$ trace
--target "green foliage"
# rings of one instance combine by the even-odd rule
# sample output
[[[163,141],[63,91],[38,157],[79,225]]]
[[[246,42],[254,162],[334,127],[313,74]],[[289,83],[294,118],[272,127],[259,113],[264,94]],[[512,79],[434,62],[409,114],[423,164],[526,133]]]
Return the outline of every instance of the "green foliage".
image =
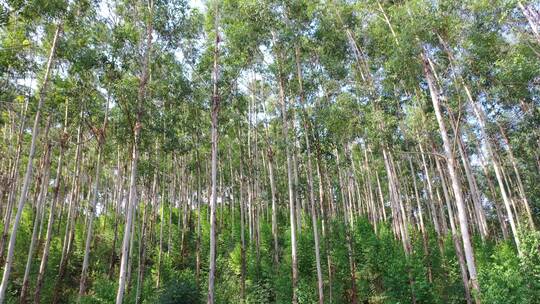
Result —
[[[189,271],[185,271],[176,274],[174,279],[166,283],[162,292],[159,298],[158,303],[167,304],[192,304],[203,303],[199,290],[195,282],[195,276]]]
[[[110,280],[107,278],[100,278],[93,283],[93,291],[91,295],[85,296],[81,298],[81,304],[106,303],[110,303],[115,301],[116,297],[117,281],[115,280]]]
[[[525,278],[520,270],[519,259],[514,249],[509,244],[503,244],[498,246],[494,253],[490,256],[490,260],[487,264],[480,268],[480,281],[483,287],[483,299],[488,303],[532,303],[527,300],[527,289]]]

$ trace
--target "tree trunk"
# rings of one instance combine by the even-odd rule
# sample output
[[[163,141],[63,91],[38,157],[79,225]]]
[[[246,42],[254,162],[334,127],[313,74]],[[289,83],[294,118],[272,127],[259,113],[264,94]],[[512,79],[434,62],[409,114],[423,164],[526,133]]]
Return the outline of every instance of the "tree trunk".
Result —
[[[300,59],[300,48],[296,45],[295,52],[295,56],[299,86],[300,100],[303,109],[304,137],[306,146],[307,160],[307,164],[306,173],[307,177],[312,225],[314,241],[316,264],[318,288],[319,303],[324,304],[324,289],[321,265],[320,256],[320,250],[317,214],[315,208],[315,198],[313,180],[313,173],[311,155],[311,148],[308,134],[311,134],[311,130],[309,118],[305,109],[305,100],[303,88],[303,80]]]
[[[449,136],[447,132],[446,125],[442,115],[440,101],[439,102],[440,92],[436,86],[426,53],[422,52],[422,60],[424,72],[429,88],[430,93],[443,143],[444,150],[447,162],[448,171],[455,197],[457,207],[461,233],[469,275],[476,302],[479,303],[480,289],[478,282],[474,257],[474,252],[470,238],[465,203],[463,197],[463,193],[459,179],[456,170],[456,160],[452,150]]]
[[[157,269],[156,280],[156,288],[159,288],[160,284],[161,274],[161,263],[163,251],[163,230],[164,214],[165,202],[164,195],[162,195],[161,202],[159,206],[158,210],[160,210],[160,225],[159,230],[158,253]],[[174,175],[173,180],[173,184],[173,188],[176,182],[176,175],[173,173]],[[172,172],[175,172],[174,171],[174,161],[172,168],[173,166]]]
[[[287,101],[285,95],[285,85],[282,73],[281,62],[282,59],[281,50],[277,50],[278,70],[279,98],[281,105],[281,111],[283,123],[282,131],[287,161],[287,172],[288,186],[290,219],[291,237],[292,286],[293,292],[292,303],[297,304],[298,300],[297,296],[298,276],[297,245],[296,218],[295,198],[294,187],[293,164],[289,144],[289,124],[287,116]],[[281,48],[277,43],[277,38],[275,32],[272,32],[275,48]]]
[[[448,210],[451,228],[453,244],[456,251],[456,256],[457,256],[465,292],[465,298],[468,303],[472,303],[470,290],[469,285],[469,277],[464,256],[463,251],[462,243],[460,239],[457,231],[453,209],[450,196],[448,192],[448,188],[446,183],[446,179],[438,159],[435,159],[436,167],[439,173],[439,176],[441,180],[441,187],[443,188],[443,192]]]
[[[201,245],[201,207],[200,209],[202,199],[201,198],[202,193],[201,180],[201,162],[198,149],[194,152],[196,152],[197,173],[197,227],[196,250],[196,276],[197,286],[199,286],[200,280],[201,259],[200,255]],[[198,143],[198,137],[197,140]]]
[[[492,196],[492,203],[496,211],[500,227],[503,235],[503,239],[505,240],[509,239],[509,236],[507,224],[499,203],[497,202],[496,195],[496,191],[491,178],[487,169],[486,160],[485,160],[480,146],[478,148],[477,156],[478,155],[480,159],[480,165],[486,178],[487,183],[489,191]]]
[[[211,186],[210,209],[210,242],[208,286],[207,304],[214,304],[214,286],[216,266],[216,227],[217,181],[218,159],[218,118],[220,107],[220,98],[218,88],[219,67],[218,63],[219,53],[219,46],[220,38],[218,30],[219,25],[218,14],[218,8],[216,3],[214,56],[213,69],[213,91],[212,98],[211,121]]]
[[[129,200],[127,206],[127,213],[122,246],[119,279],[118,288],[116,298],[116,304],[122,304],[126,283],[128,268],[128,264],[133,216],[134,209],[137,204],[137,191],[136,187],[137,181],[137,174],[139,154],[139,140],[141,128],[141,118],[143,110],[143,103],[146,96],[146,89],[149,78],[149,63],[152,46],[153,22],[152,24],[153,12],[153,0],[149,0],[148,8],[150,13],[147,23],[146,34],[146,46],[143,59],[142,68],[142,74],[139,83],[137,106],[137,116],[133,132],[133,142],[131,162],[131,173],[129,191]]]
[[[462,78],[458,78],[458,80],[462,86],[479,124],[481,137],[484,139],[488,156],[492,163],[503,200],[507,213],[508,218],[517,248],[519,255],[520,253],[520,242],[513,213],[510,206],[511,204],[508,194],[505,188],[502,174],[502,170],[494,151],[486,131],[486,123],[485,114],[479,104],[474,99],[468,86]],[[439,35],[439,40],[448,55],[451,63],[453,64],[454,58],[445,40]],[[426,57],[426,64],[431,64],[430,60]]]
[[[246,271],[246,264],[245,227],[245,217],[244,194],[244,179],[243,170],[243,166],[244,168],[242,148],[241,150],[240,157],[241,161],[240,172],[240,181],[239,185],[240,189],[239,201],[240,207],[240,224],[241,230],[240,228],[241,248],[241,286],[240,291],[241,295],[240,296],[242,303],[244,303],[246,299],[245,291]]]
[[[481,237],[484,242],[489,235],[486,217],[481,203],[480,196],[476,181],[470,165],[469,159],[462,141],[458,134],[458,150],[460,154],[465,171],[469,188],[471,195],[473,204],[478,220],[478,224],[480,232]]]
[[[272,146],[273,143],[271,142],[269,132],[269,127],[265,121],[264,126],[266,138],[267,150],[268,176],[270,184],[271,196],[271,203],[272,213],[271,217],[272,225],[272,233],[274,250],[273,254],[274,262],[277,266],[279,263],[279,245],[278,238],[277,201],[277,193],[275,181],[274,170],[274,152]],[[264,103],[262,103],[263,111],[266,112],[266,109]]]
[[[42,86],[40,92],[40,94],[33,126],[32,137],[28,158],[28,162],[18,203],[16,215],[14,221],[11,235],[9,241],[7,256],[1,283],[0,286],[0,304],[4,303],[7,287],[9,283],[9,279],[15,251],[15,244],[21,217],[27,197],[28,189],[32,179],[33,163],[37,139],[39,135],[39,125],[41,118],[41,113],[47,90],[51,71],[56,49],[62,26],[61,22],[57,27],[55,32],[48,59]]]

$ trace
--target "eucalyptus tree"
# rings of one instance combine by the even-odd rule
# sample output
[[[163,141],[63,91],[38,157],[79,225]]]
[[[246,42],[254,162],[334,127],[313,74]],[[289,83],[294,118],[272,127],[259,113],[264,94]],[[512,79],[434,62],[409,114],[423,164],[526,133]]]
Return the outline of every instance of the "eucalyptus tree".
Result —
[[[139,20],[129,20],[138,24],[142,23],[145,30],[141,35],[141,40],[144,41],[143,54],[140,60],[140,75],[134,76],[138,81],[138,87],[135,104],[130,108],[134,110],[135,120],[131,126],[133,131],[131,161],[131,173],[129,187],[129,197],[126,209],[126,220],[125,224],[122,244],[119,280],[116,301],[119,304],[123,302],[125,288],[128,271],[128,263],[130,247],[131,229],[135,208],[138,203],[137,194],[137,169],[139,157],[139,146],[142,123],[142,118],[144,110],[144,105],[147,101],[147,86],[149,81],[153,35],[154,4],[153,0],[149,0],[148,3],[136,3],[142,9],[143,15],[139,16]],[[128,9],[125,13],[129,13],[129,6],[120,8]],[[128,15],[124,21],[128,24]]]
[[[220,51],[220,31],[219,33],[220,8],[218,2],[214,2],[212,9],[215,11],[213,17],[214,25],[213,38],[214,42],[213,49],[212,85],[211,122],[211,182],[210,205],[210,247],[209,270],[208,292],[207,303],[214,304],[214,290],[216,266],[216,227],[217,198],[218,150],[218,119],[220,108],[221,97],[219,93],[219,75],[220,71],[219,67]]]

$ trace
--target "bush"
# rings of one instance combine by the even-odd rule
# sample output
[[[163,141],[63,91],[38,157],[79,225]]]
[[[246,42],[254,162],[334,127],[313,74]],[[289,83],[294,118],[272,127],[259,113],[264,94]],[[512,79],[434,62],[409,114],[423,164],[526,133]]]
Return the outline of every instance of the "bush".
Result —
[[[159,303],[166,304],[195,304],[202,303],[201,295],[200,291],[197,286],[196,282],[195,277],[191,272],[185,271],[181,272],[177,278],[167,283],[159,298]]]

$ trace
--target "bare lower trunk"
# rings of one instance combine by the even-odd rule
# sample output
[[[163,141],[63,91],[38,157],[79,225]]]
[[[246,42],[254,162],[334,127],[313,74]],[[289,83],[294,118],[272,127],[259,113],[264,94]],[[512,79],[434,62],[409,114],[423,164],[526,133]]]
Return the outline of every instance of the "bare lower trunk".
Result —
[[[325,252],[327,258],[328,284],[328,301],[332,304],[332,265],[331,256],[329,253],[326,222],[326,201],[324,179],[325,177],[322,171],[322,167],[321,163],[322,159],[318,139],[315,135],[315,142],[317,159],[316,163],[318,179],[319,193],[319,200],[321,216],[321,224],[322,236],[324,244]],[[317,134],[316,131],[312,133]]]
[[[161,263],[163,251],[163,228],[164,216],[165,200],[163,195],[162,197],[159,210],[160,210],[160,229],[158,245],[159,246],[158,251],[157,271],[156,280],[156,288],[159,288],[160,284],[161,274]],[[176,179],[174,176],[173,188],[174,187]],[[173,173],[174,171],[174,164],[173,166]]]
[[[201,259],[200,255],[201,243],[201,207],[200,209],[201,203],[201,194],[202,190],[201,183],[201,161],[199,157],[199,153],[197,149],[196,153],[197,173],[197,226],[196,249],[196,276],[197,286],[199,286],[200,280]],[[242,236],[243,238],[243,233]]]
[[[509,240],[509,234],[506,219],[501,209],[500,203],[496,201],[496,191],[489,173],[487,169],[486,161],[483,156],[483,154],[479,146],[477,154],[480,158],[480,165],[485,175],[489,191],[492,197],[492,203],[496,212],[501,230],[504,240]]]
[[[478,227],[483,241],[489,236],[486,217],[481,203],[480,196],[476,181],[470,165],[469,159],[461,138],[458,138],[458,150],[460,154],[465,171],[469,188],[471,195],[473,204],[476,214],[478,221]]]
[[[131,229],[130,227],[131,232],[129,242],[129,248],[127,256],[127,267],[126,282],[125,293],[128,294],[130,290],[131,285],[130,284],[131,282],[133,258],[134,245],[136,233],[137,221],[139,217],[138,212],[139,212],[138,203],[139,199],[137,199],[137,204],[134,208],[133,220],[131,224]],[[144,193],[142,193],[140,197],[144,197]]]
[[[321,265],[320,256],[319,234],[318,229],[316,207],[314,189],[312,161],[309,134],[311,134],[311,125],[305,108],[303,108],[304,137],[307,155],[307,172],[306,172],[308,184],[309,198],[313,233],[314,241],[316,264],[318,288],[319,303],[324,304],[324,289]],[[303,81],[302,70],[300,60],[300,48],[296,45],[295,52],[296,65],[300,94],[300,100],[303,107],[304,107],[305,99],[303,87]]]

